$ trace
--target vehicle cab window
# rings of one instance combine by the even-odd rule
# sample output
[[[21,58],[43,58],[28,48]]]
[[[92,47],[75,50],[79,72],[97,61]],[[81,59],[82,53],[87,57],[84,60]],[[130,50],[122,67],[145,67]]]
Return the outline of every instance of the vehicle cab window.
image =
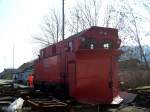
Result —
[[[83,37],[80,39],[81,43],[80,48],[85,49],[89,49],[93,50],[93,49],[97,48],[97,40],[94,38],[85,38]]]
[[[73,52],[73,41],[69,41],[68,44],[68,46],[69,52]]]
[[[41,50],[40,55],[40,57],[44,57],[44,52],[45,51]]]
[[[112,41],[108,40],[104,40],[100,42],[100,48],[106,49],[110,49],[114,47],[113,46]]]

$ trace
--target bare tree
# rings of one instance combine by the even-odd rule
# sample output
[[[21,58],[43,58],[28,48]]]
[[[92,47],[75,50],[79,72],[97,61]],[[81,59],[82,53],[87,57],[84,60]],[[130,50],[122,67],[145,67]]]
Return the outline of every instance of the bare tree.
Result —
[[[148,16],[143,18],[150,24],[150,1],[148,0],[142,0],[140,1],[141,3],[144,7],[147,12]],[[150,30],[148,30],[148,33],[147,31],[146,36],[150,36]]]
[[[57,14],[55,10],[50,10],[50,11],[49,15],[48,15],[44,17],[44,21],[42,22],[44,22],[40,27],[42,32],[41,33],[41,34],[34,35],[33,38],[36,42],[42,44],[42,46],[47,46],[51,44],[56,43],[60,40],[61,40],[61,32],[62,34],[61,27],[61,19],[58,13]]]
[[[144,22],[142,21],[146,18],[143,18],[134,12],[133,9],[129,3],[128,0],[122,0],[123,4],[120,9],[115,11],[117,13],[114,13],[120,15],[115,17],[117,17],[120,18],[115,20],[119,20],[115,23],[117,23],[116,26],[116,28],[120,29],[119,30],[120,35],[121,39],[123,37],[122,41],[123,40],[125,40],[124,44],[129,45],[137,45],[139,49],[141,58],[144,60],[146,68],[149,69],[149,67],[146,57],[144,53],[144,51],[141,41],[142,38],[141,37],[142,27],[140,26],[141,22]],[[111,21],[110,17],[109,20],[110,21]],[[147,33],[146,31],[145,33]]]
[[[70,11],[70,18],[67,20],[69,21],[67,25],[68,25],[68,28],[71,33],[76,33],[80,31],[90,27],[93,26],[97,26],[98,24],[99,19],[99,15],[101,3],[101,1],[97,0],[84,0],[84,2],[77,3],[74,8],[73,7]]]
[[[80,31],[85,29],[89,27],[98,25],[99,18],[99,14],[101,2],[98,0],[84,0],[84,2],[77,3],[77,5],[70,11],[70,15],[66,14],[65,15],[66,20],[67,18],[69,19],[65,21],[65,25],[68,29],[66,33],[66,35],[74,33],[78,33]],[[51,44],[56,43],[61,40],[62,40],[62,23],[61,18],[59,14],[59,12],[57,12],[54,10],[50,10],[50,13],[46,16],[44,18],[43,25],[42,23],[40,27],[41,29],[41,33],[39,33],[33,36],[34,41],[37,43],[41,44],[43,48],[44,47],[47,46]]]
[[[143,0],[141,1],[143,5],[149,14],[150,14],[150,1],[148,0]],[[149,19],[150,21],[150,18]]]

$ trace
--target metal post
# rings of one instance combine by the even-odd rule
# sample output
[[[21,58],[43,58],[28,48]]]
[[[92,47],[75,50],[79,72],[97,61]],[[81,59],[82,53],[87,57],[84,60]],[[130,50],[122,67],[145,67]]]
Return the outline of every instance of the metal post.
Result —
[[[13,46],[13,70],[14,68],[14,44]]]
[[[65,17],[63,16],[65,16],[64,11],[64,0],[62,0],[62,38],[64,41],[64,21]]]
[[[13,43],[13,72],[12,70],[13,74],[12,80],[13,80],[12,86],[14,89],[15,77],[17,76],[15,76],[14,63],[15,60],[14,59],[15,56],[14,55],[15,47]]]

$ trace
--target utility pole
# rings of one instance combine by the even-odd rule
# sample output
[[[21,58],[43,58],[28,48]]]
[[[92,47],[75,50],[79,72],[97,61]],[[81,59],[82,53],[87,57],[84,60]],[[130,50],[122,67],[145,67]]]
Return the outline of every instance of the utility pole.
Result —
[[[14,68],[14,44],[13,46],[13,70]]]
[[[62,0],[62,38],[64,41],[64,20],[65,22],[64,18],[65,19],[64,15],[65,17],[64,10],[64,0]]]
[[[15,62],[14,57],[15,59],[14,53],[15,47],[13,43],[13,67],[12,71],[13,69],[12,74],[12,81],[13,79],[12,87],[14,87],[14,83],[16,82],[16,79],[14,67],[14,60]]]

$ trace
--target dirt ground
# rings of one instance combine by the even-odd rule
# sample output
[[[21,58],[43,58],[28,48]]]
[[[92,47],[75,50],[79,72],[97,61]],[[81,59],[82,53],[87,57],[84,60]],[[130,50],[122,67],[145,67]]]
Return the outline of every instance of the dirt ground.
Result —
[[[75,110],[71,112],[150,112],[150,110],[148,109],[138,107],[132,106],[128,106],[116,108],[105,110],[100,107],[99,108],[95,106],[94,107],[93,106],[84,108],[79,108],[73,109]]]
[[[150,112],[150,109],[146,108],[142,108],[133,106],[121,106],[117,108],[110,108],[106,110],[100,106],[99,107],[96,105],[92,105],[88,106],[90,105],[83,106],[79,105],[80,106],[75,106],[71,109],[68,111],[65,112]],[[7,94],[6,90],[7,92],[10,88],[11,91],[12,88],[8,86],[8,89],[7,86],[5,84],[10,83],[12,82],[10,81],[8,81],[0,80],[0,98],[1,98],[2,98],[1,93],[5,91]],[[30,105],[28,106],[23,106],[23,108],[22,109],[17,111],[18,112],[46,112],[46,111],[42,111],[36,110],[31,108]],[[0,104],[0,112],[7,112],[5,111],[9,105],[7,103],[7,107],[6,105],[2,105],[2,103],[1,103]],[[3,88],[2,89],[2,85],[5,85],[4,87],[6,88]],[[15,100],[14,99],[11,95],[12,99],[11,101]],[[147,87],[143,87],[147,89],[148,88],[150,87],[145,86]],[[47,111],[49,112],[54,112],[52,111]],[[55,112],[59,112],[58,111],[55,111]],[[0,99],[0,103],[1,101],[1,99]],[[60,112],[61,112],[63,111],[59,111]],[[137,89],[139,89],[138,87]],[[11,92],[13,92],[12,90]]]

